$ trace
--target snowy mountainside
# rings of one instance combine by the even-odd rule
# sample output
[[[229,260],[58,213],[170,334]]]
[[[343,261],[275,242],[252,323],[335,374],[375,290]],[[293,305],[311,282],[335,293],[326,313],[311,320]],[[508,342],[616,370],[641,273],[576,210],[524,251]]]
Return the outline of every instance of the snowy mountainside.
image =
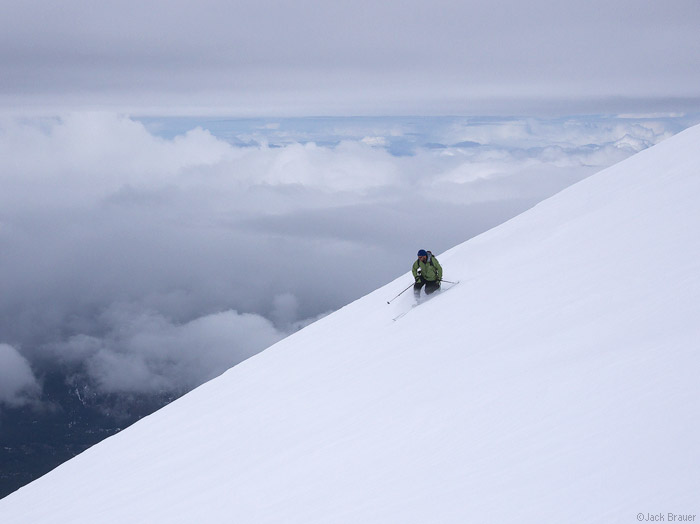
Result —
[[[391,320],[411,305],[410,290],[388,306],[386,302],[411,282],[408,274],[291,336],[0,501],[1,523],[293,523],[636,522],[639,514],[700,514],[700,424],[696,404],[699,397],[700,223],[700,126],[695,126],[564,191],[509,222],[438,256],[448,280],[461,280],[454,289],[436,296],[397,321]]]

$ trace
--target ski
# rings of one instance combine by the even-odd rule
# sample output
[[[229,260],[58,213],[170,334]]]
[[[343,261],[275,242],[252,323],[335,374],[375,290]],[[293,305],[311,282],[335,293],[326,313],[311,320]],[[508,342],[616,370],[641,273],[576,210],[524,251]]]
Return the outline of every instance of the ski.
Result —
[[[392,319],[393,321],[397,321],[398,320],[410,312],[411,310],[420,305],[420,303],[415,303],[411,305],[411,308],[401,313],[397,316]]]
[[[412,304],[410,308],[396,316],[391,320],[396,321],[403,317],[409,313],[414,309],[424,303],[441,294],[445,293],[456,286],[461,281],[457,281],[449,284],[451,285],[447,288],[443,288],[431,295],[429,295],[421,299],[417,303]]]

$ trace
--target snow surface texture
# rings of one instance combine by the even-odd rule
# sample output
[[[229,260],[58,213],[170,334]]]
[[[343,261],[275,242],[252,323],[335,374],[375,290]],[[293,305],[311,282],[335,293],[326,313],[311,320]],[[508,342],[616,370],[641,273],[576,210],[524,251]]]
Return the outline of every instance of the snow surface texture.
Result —
[[[700,514],[699,342],[700,278],[700,129],[699,125],[571,187],[507,223],[438,256],[448,279],[462,282],[395,322],[391,319],[412,303],[412,292],[386,305],[411,280],[408,274],[289,337],[126,430],[101,443],[0,502],[0,522],[21,523],[371,523],[559,522],[574,523],[636,522],[638,513]]]

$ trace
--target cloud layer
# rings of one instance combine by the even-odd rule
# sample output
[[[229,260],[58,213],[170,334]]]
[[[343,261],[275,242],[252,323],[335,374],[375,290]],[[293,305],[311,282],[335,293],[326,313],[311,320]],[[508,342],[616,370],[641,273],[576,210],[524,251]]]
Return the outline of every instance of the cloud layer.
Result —
[[[0,337],[4,365],[0,367],[0,401],[13,406],[31,397],[43,372],[60,366],[105,392],[186,391],[264,348],[308,322],[360,296],[407,270],[418,248],[431,249],[437,253],[502,222],[562,188],[670,135],[682,125],[673,119],[623,118],[591,121],[493,120],[484,119],[271,121],[239,123],[219,123],[213,132],[197,127],[174,131],[181,123],[166,120],[142,122],[114,114],[80,112],[53,119],[5,119],[0,122],[0,289]]]
[[[0,407],[4,405],[13,407],[21,405],[32,400],[37,394],[39,390],[39,385],[35,378],[28,362],[15,348],[6,344],[0,344]]]
[[[662,110],[700,108],[700,42],[697,36],[700,8],[695,0],[679,0],[665,3],[628,0],[564,3],[551,0],[485,2],[469,0],[382,2],[339,0],[330,3],[269,1],[265,2],[211,0],[194,4],[182,0],[93,4],[84,0],[67,0],[57,4],[39,4],[34,1],[5,3],[0,21],[0,103],[7,108],[32,106],[109,107],[155,114],[209,109],[220,114],[476,114],[526,111],[558,113],[617,111],[632,107]]]

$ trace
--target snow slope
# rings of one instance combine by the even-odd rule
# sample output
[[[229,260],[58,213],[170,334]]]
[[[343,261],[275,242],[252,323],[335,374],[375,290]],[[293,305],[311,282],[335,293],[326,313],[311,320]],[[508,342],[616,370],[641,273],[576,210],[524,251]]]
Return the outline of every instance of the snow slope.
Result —
[[[391,319],[411,304],[410,291],[388,306],[386,302],[411,282],[408,274],[295,334],[0,501],[0,523],[32,523],[400,523],[530,522],[585,523],[636,522],[638,513],[700,514],[699,322],[700,298],[700,126],[690,129],[568,189],[513,220],[439,256],[447,279],[462,281],[457,287],[433,298],[395,322]]]

